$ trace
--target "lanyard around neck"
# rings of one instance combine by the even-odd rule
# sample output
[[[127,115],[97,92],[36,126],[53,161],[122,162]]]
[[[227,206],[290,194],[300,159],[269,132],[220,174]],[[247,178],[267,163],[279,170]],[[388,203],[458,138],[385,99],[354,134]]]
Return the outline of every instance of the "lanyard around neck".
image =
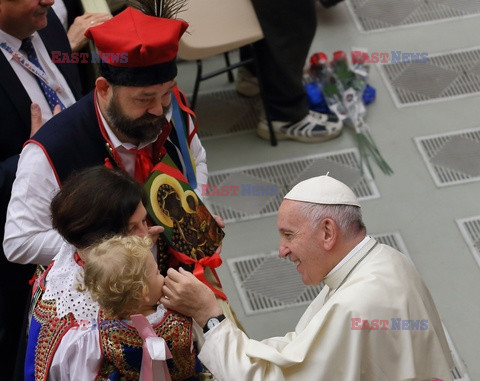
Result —
[[[36,65],[29,60],[23,55],[19,51],[15,51],[12,47],[8,45],[6,41],[0,42],[0,47],[12,55],[13,59],[16,61],[27,70],[44,82],[47,86],[52,87],[49,82],[49,80],[45,72]]]

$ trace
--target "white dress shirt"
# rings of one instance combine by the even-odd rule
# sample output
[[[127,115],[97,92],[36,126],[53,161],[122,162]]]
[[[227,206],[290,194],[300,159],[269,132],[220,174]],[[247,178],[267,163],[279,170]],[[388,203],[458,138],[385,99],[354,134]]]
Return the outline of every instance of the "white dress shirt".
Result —
[[[68,12],[66,8],[65,4],[63,0],[55,0],[54,5],[53,3],[52,7],[57,16],[61,22],[66,32],[67,30],[68,32]]]
[[[21,153],[15,180],[12,189],[12,196],[8,207],[5,227],[4,246],[5,255],[9,261],[25,264],[30,263],[48,265],[58,252],[64,241],[57,231],[51,227],[50,202],[59,189],[59,185],[57,181],[53,170],[43,150],[36,144],[30,143],[25,146]],[[190,148],[196,164],[196,174],[198,186],[196,190],[200,196],[201,185],[207,183],[207,175],[206,153],[197,135],[191,141]],[[125,150],[117,149],[127,173],[134,176],[134,166],[135,156],[125,146]],[[123,145],[116,138],[111,129],[106,127],[107,133],[116,149],[118,144]],[[193,131],[194,126],[190,119],[189,131]]]
[[[53,89],[61,89],[56,93],[66,108],[75,103],[75,98],[66,81],[63,75],[51,59],[42,40],[36,31],[32,36],[32,43],[37,54],[40,65],[42,66],[49,81],[50,85]],[[38,103],[42,112],[42,123],[44,123],[52,117],[52,112],[49,106],[42,90],[34,74],[33,74],[14,59],[12,55],[4,49],[0,49],[10,64],[26,91],[32,102]],[[12,36],[1,30],[0,31],[0,42],[5,42],[15,51],[19,51],[22,41],[17,38]],[[27,55],[23,54],[24,58]]]

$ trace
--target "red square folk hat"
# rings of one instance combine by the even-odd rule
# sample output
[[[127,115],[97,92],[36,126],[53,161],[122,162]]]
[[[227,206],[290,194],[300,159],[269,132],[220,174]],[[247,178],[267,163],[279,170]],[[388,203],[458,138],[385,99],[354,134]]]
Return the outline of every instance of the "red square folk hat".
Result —
[[[100,75],[106,78],[112,84],[123,86],[146,86],[168,82],[176,77],[177,73],[176,60],[179,40],[189,25],[182,20],[158,17],[147,15],[136,9],[129,7],[111,19],[98,26],[92,27],[85,32],[85,36],[94,41],[100,60]]]

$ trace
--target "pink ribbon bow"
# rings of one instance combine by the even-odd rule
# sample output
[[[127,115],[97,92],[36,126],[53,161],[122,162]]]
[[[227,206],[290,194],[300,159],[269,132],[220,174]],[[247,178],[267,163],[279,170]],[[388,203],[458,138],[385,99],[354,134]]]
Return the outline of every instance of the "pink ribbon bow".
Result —
[[[145,316],[140,314],[130,316],[134,326],[143,340],[143,352],[140,376],[140,381],[171,381],[171,379],[166,360],[172,358],[172,356],[164,339],[156,335],[155,332]]]

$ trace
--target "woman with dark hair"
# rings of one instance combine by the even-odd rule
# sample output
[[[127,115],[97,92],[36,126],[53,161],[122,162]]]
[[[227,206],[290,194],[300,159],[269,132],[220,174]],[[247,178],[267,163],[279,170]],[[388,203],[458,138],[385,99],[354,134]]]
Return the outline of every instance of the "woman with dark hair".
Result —
[[[101,310],[88,291],[81,291],[79,287],[83,277],[83,263],[91,247],[116,235],[136,235],[142,237],[149,236],[155,242],[163,228],[158,226],[148,227],[146,222],[145,195],[137,181],[122,171],[100,167],[91,167],[69,177],[51,203],[52,225],[67,240],[46,271],[35,281],[32,305],[32,312],[25,366],[25,380],[72,380],[121,379],[133,380],[139,378],[142,353],[142,340],[133,326],[128,324],[114,325],[110,324],[114,319]],[[196,354],[192,344],[192,337],[203,337],[194,333],[192,319],[159,307],[150,322],[157,335],[163,336],[173,356],[168,368],[173,379],[196,379]]]
[[[135,179],[124,172],[119,170],[112,170],[102,166],[89,168],[69,178],[52,200],[51,205],[52,225],[64,238],[70,244],[81,250],[94,245],[105,239],[117,234],[125,235],[130,234],[145,236],[149,233],[146,223],[146,211],[144,207],[146,203],[146,196],[142,188]],[[151,228],[158,230],[159,226]]]

